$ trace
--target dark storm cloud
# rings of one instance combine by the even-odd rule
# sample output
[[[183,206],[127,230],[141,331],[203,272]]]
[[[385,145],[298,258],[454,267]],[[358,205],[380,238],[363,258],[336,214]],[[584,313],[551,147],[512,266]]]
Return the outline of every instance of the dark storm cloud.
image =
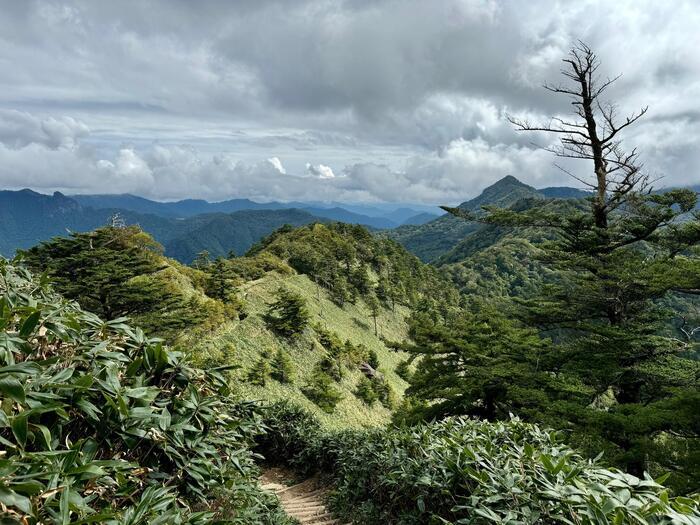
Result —
[[[516,134],[504,119],[506,113],[526,114],[536,119],[568,110],[568,103],[541,90],[542,81],[557,81],[562,58],[576,39],[588,40],[603,59],[602,75],[625,74],[610,93],[623,113],[650,104],[648,119],[629,135],[629,145],[639,145],[651,170],[667,176],[667,183],[698,182],[700,124],[696,104],[700,96],[699,7],[696,2],[582,2],[466,0],[284,0],[190,1],[0,0],[0,151],[0,186],[32,185],[43,190],[61,186],[60,174],[71,172],[70,183],[83,191],[94,191],[107,181],[113,191],[133,191],[157,197],[203,196],[217,199],[236,195],[262,198],[395,199],[455,202],[509,172],[535,184],[570,183],[532,143],[549,139]]]

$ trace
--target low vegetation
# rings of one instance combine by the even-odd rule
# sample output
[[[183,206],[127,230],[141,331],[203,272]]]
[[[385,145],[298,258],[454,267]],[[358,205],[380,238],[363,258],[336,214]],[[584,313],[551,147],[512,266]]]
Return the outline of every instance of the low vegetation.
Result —
[[[402,524],[576,523],[581,524],[617,523],[672,523],[692,525],[700,518],[696,501],[689,498],[670,498],[666,488],[646,475],[639,478],[614,469],[606,469],[595,461],[586,459],[562,443],[558,434],[515,419],[494,423],[463,418],[448,418],[439,422],[408,427],[356,431],[328,432],[309,414],[292,405],[282,403],[268,409],[266,424],[271,430],[259,440],[259,451],[268,458],[280,459],[306,472],[320,470],[333,480],[335,489],[331,496],[332,506],[339,515],[356,523],[373,524],[395,523]]]
[[[257,470],[250,447],[254,438],[263,431],[259,409],[251,403],[231,401],[224,369],[201,370],[188,364],[184,356],[117,318],[107,322],[55,294],[45,282],[33,278],[27,270],[0,259],[0,441],[3,450],[0,465],[0,506],[5,524],[74,523],[146,524],[195,523],[286,523],[274,500],[257,488]]]

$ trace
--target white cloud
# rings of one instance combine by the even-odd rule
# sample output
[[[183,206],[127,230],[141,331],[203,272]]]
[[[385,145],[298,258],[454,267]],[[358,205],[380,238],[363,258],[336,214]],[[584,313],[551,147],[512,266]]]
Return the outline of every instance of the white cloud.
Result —
[[[102,192],[131,191],[164,198],[195,196],[226,198],[236,196],[284,199],[378,199],[453,202],[471,197],[487,184],[509,173],[535,185],[572,183],[552,166],[553,159],[530,144],[551,139],[515,133],[504,119],[505,111],[531,115],[533,121],[570,110],[568,101],[541,90],[543,81],[558,82],[562,56],[577,38],[589,42],[602,58],[602,74],[625,73],[609,95],[620,103],[621,114],[650,104],[648,117],[626,136],[629,147],[637,145],[650,171],[666,175],[665,184],[696,183],[700,177],[699,46],[700,5],[692,0],[669,3],[637,0],[568,2],[496,0],[301,0],[294,2],[263,0],[194,2],[129,2],[129,8],[114,2],[66,0],[59,2],[7,2],[0,18],[0,61],[4,66],[0,110],[0,187],[73,188]],[[575,163],[576,173],[587,173],[588,165]]]
[[[310,163],[306,163],[306,169],[308,174],[314,177],[322,179],[331,179],[336,177],[333,171],[330,167],[323,164],[313,165]]]
[[[32,144],[38,144],[53,149],[74,147],[79,139],[89,134],[89,129],[85,124],[70,117],[63,117],[57,118],[49,117],[41,118],[31,114],[14,110],[6,110],[0,109],[0,141],[5,147],[13,149],[20,149]]]
[[[276,169],[276,170],[282,174],[287,174],[286,170],[278,157],[272,157],[266,160]]]

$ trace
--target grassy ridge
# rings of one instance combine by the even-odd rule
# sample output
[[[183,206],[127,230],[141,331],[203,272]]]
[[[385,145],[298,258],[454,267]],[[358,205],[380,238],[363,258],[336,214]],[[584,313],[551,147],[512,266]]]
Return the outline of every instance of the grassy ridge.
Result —
[[[214,332],[196,343],[192,351],[199,361],[237,364],[242,367],[237,373],[236,390],[241,397],[268,401],[291,400],[311,411],[328,427],[360,427],[382,425],[390,419],[390,411],[377,402],[370,408],[353,394],[358,380],[363,376],[359,370],[347,370],[339,386],[345,396],[332,414],[324,413],[299,390],[324,352],[312,328],[296,339],[280,338],[267,327],[263,317],[277,290],[282,287],[299,294],[306,299],[313,323],[318,323],[337,334],[343,341],[348,340],[357,345],[361,344],[377,352],[381,371],[397,394],[402,394],[407,385],[394,371],[398,363],[405,358],[406,354],[388,349],[380,337],[393,341],[406,339],[407,333],[406,317],[409,309],[397,305],[394,311],[382,307],[378,319],[378,336],[374,335],[373,321],[365,304],[361,300],[355,304],[347,303],[341,308],[330,299],[327,292],[315,284],[305,275],[281,275],[273,271],[262,278],[242,284],[239,295],[245,302],[248,315],[241,321],[230,321],[223,324]],[[243,381],[248,370],[264,353],[273,354],[281,347],[290,354],[296,369],[294,384],[283,384],[271,379],[263,388]]]

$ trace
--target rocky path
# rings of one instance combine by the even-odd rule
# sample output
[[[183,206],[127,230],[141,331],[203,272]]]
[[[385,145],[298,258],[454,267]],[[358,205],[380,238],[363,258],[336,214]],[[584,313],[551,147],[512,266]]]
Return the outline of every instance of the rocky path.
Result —
[[[303,525],[341,525],[341,521],[334,519],[323,503],[326,489],[319,484],[315,477],[293,485],[289,485],[290,481],[295,479],[292,473],[284,469],[276,468],[265,470],[261,478],[262,488],[275,493],[278,497],[286,513],[297,520]]]

